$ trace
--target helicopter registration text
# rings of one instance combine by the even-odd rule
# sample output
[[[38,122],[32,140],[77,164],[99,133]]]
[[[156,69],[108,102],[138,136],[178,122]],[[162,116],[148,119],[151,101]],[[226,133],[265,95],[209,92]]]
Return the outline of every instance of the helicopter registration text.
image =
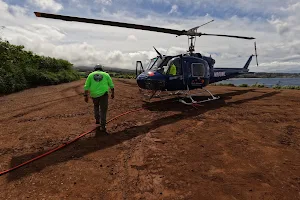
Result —
[[[214,72],[214,77],[222,77],[226,76],[225,72]]]

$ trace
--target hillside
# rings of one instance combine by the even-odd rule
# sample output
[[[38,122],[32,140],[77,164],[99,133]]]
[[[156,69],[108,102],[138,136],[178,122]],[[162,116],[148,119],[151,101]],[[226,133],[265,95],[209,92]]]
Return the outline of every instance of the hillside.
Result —
[[[111,77],[117,78],[121,78],[132,79],[136,78],[136,71],[134,70],[118,68],[109,67],[105,66],[103,66],[104,71],[109,73]],[[73,68],[78,71],[82,77],[87,77],[90,72],[93,71],[94,66],[77,66]]]
[[[125,74],[135,74],[136,72],[136,71],[131,69],[127,69],[112,67],[104,66],[104,70],[108,72],[124,73]],[[75,66],[74,68],[80,72],[88,72],[93,71],[94,66]]]

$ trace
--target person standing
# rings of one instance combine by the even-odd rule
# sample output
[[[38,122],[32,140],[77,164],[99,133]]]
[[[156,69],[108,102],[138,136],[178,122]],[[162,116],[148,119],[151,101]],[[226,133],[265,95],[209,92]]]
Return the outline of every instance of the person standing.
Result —
[[[88,102],[89,97],[88,96],[88,92],[90,92],[90,97],[92,98],[94,106],[94,115],[96,122],[96,124],[100,124],[101,121],[101,127],[102,131],[106,132],[106,118],[108,106],[108,97],[109,89],[111,89],[111,98],[114,99],[114,84],[109,74],[103,71],[103,70],[102,66],[98,64],[94,68],[94,72],[90,73],[87,78],[85,82],[84,89],[85,102]]]

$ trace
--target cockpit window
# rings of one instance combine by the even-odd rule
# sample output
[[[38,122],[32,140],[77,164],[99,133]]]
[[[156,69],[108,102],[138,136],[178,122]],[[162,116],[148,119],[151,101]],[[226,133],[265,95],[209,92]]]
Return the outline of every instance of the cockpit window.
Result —
[[[167,63],[168,63],[171,58],[172,60],[172,57],[168,56],[161,58],[160,57],[152,58],[149,62],[146,68],[146,70],[150,70],[155,71],[162,73],[164,73],[164,71],[168,69]]]
[[[169,61],[167,65],[168,69],[167,67],[167,71],[164,71],[170,75],[174,75],[172,76],[178,75],[182,75],[181,61],[180,57],[175,57],[170,60]]]
[[[152,58],[147,66],[146,70],[147,68],[147,70],[151,70],[155,71],[158,70],[158,66],[160,65],[163,60],[159,57],[155,57],[157,58]]]
[[[151,59],[150,59],[147,65],[146,69],[149,70],[150,70],[150,69],[154,63],[155,61],[156,63],[157,58],[153,58]]]

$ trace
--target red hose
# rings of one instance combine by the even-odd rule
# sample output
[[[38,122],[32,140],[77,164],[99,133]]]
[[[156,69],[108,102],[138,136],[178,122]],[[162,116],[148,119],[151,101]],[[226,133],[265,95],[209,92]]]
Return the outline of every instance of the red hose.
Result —
[[[61,149],[66,146],[76,141],[82,137],[90,133],[96,129],[96,127],[80,135],[74,139],[61,145],[61,146],[55,148],[47,152],[32,159],[25,162],[10,169],[6,170],[2,172],[0,172],[0,176],[1,176],[16,169],[21,167],[34,161],[41,158],[46,156],[60,149]],[[144,108],[141,108],[132,110],[129,111],[124,113],[117,116],[113,118],[108,121],[107,120],[107,124],[116,119],[127,114],[137,111],[141,110]]]

